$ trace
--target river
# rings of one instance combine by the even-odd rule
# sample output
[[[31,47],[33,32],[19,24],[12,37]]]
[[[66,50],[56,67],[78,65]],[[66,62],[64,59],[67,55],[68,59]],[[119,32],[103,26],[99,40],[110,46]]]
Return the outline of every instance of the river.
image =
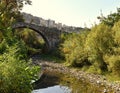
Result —
[[[71,93],[71,89],[67,88],[69,87],[57,85],[55,86],[54,86],[46,88],[34,90],[32,93]]]
[[[109,89],[109,92],[108,89],[103,85],[98,86],[90,84],[87,80],[83,79],[85,80],[79,80],[74,77],[72,77],[67,74],[63,74],[58,72],[54,72],[46,71],[43,76],[42,76],[40,80],[39,80],[34,84],[34,88],[35,90],[31,93],[114,93],[113,91]]]
[[[40,79],[33,84],[34,86],[34,91],[31,93],[120,93],[120,91],[118,89],[114,90],[114,84],[112,84],[106,81],[106,79],[99,75],[89,74],[83,72],[77,69],[66,67],[64,65],[57,63],[44,61],[39,59],[34,61],[34,64],[38,64],[39,65],[43,68],[43,72],[44,72]],[[65,90],[67,91],[64,91]]]

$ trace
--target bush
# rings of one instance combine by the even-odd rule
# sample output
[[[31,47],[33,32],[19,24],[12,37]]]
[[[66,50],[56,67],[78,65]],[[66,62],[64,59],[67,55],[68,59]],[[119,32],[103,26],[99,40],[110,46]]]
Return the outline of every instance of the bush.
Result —
[[[101,69],[100,69],[94,65],[90,66],[89,69],[88,67],[86,71],[89,73],[99,74],[103,74],[102,73]]]
[[[120,60],[118,60],[114,62],[113,64],[112,71],[113,69],[113,74],[119,76],[120,76]]]
[[[100,24],[98,25],[97,25],[91,29],[91,31],[87,37],[85,47],[85,49],[88,54],[88,59],[92,65],[97,64],[94,66],[97,66],[99,70],[100,69],[102,71],[107,71],[108,67],[107,69],[107,64],[105,60],[104,61],[104,57],[107,53],[108,54],[110,55],[112,51],[111,52],[112,48],[113,40],[112,35],[111,28],[104,24]]]
[[[112,34],[113,42],[111,48],[111,54],[109,54],[105,56],[105,60],[108,65],[109,72],[110,72],[117,76],[120,76],[120,68],[119,70],[120,64],[120,41],[119,37],[120,35],[120,29],[119,24],[120,26],[120,21],[116,23],[115,23],[112,29]]]
[[[5,39],[4,38],[0,44],[0,54],[3,54],[6,50],[7,46],[8,47],[7,43]]]
[[[64,43],[62,43],[61,48],[61,50],[64,55],[66,60],[66,64],[70,66],[76,66],[81,67],[86,64],[87,64],[87,55],[85,51],[84,50],[85,39],[88,33],[89,32],[83,32],[79,34],[72,33],[74,34],[69,35],[69,37],[67,36],[66,40],[64,37]]]
[[[32,48],[39,49],[44,47],[45,43],[42,37],[43,36],[41,36],[36,32],[33,31],[33,30],[26,28],[24,29],[17,29],[15,32],[15,33],[17,36],[18,37],[24,41],[26,45]]]
[[[83,32],[79,34],[73,34],[66,38],[64,38],[64,44],[63,42],[62,47],[61,49],[65,57],[67,64],[71,66],[76,66],[85,68],[84,67],[84,66],[88,66],[88,69],[90,65],[90,69],[92,69],[94,68],[95,72],[97,67],[98,71],[97,72],[101,73],[103,70],[103,72],[108,70],[107,61],[105,60],[105,56],[107,55],[111,55],[113,52],[113,48],[114,40],[112,34],[113,33],[111,29],[112,28],[104,24],[101,24],[94,26],[91,30],[90,32]]]
[[[7,53],[6,51],[3,55],[0,56],[0,93],[31,93],[32,88],[33,90],[31,83],[32,80],[36,80],[37,79],[37,75],[39,68],[40,67],[29,65],[31,64],[30,60],[29,62],[26,62],[23,58],[22,61],[19,57],[19,54],[17,57],[16,54],[19,50],[20,49],[16,46],[12,46],[7,49]]]

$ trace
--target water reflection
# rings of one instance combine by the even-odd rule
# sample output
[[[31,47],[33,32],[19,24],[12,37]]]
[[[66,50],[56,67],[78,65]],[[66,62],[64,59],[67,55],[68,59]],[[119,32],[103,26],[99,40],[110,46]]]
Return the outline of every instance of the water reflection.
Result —
[[[53,71],[52,72],[50,71],[45,71],[41,78],[36,82],[32,85],[34,85],[34,91],[31,93],[105,93],[104,90],[104,89],[108,90],[108,87],[107,87],[103,85],[96,85],[89,83],[87,79],[81,78],[79,80],[74,77],[70,76],[69,74],[65,74]],[[106,93],[114,93],[110,88],[109,91]],[[62,86],[59,86],[60,85]],[[65,87],[66,86],[68,87]]]
[[[67,88],[69,87],[57,85],[55,86],[46,88],[35,90],[31,93],[71,93],[71,89]]]

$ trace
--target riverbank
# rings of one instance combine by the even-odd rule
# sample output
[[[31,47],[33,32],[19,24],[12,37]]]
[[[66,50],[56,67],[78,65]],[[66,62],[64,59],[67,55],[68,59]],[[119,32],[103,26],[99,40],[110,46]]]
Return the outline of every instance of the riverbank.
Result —
[[[42,69],[43,73],[47,71],[51,72],[55,71],[53,72],[58,72],[64,74],[68,74],[72,77],[75,77],[76,79],[84,81],[87,80],[87,81],[95,86],[99,86],[97,87],[101,86],[103,87],[100,93],[120,93],[120,84],[118,82],[112,83],[114,82],[108,82],[106,78],[107,77],[105,77],[101,75],[89,74],[79,70],[80,69],[70,68],[65,66],[61,63],[50,62],[39,59],[33,58],[33,63],[36,64],[40,65]]]

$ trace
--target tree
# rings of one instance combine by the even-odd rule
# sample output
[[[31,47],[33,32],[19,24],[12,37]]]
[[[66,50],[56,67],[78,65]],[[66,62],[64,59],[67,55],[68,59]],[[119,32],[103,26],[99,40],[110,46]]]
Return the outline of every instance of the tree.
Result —
[[[0,3],[0,8],[1,6],[0,10],[0,14],[2,14],[6,11],[14,12],[18,11],[22,9],[24,4],[28,4],[31,5],[31,1],[29,0],[1,0]]]
[[[111,54],[111,50],[113,39],[111,33],[111,27],[108,26],[102,23],[103,24],[100,24],[92,28],[90,33],[89,34],[86,39],[85,45],[85,49],[88,53],[88,58],[92,65],[98,69],[100,69],[100,71],[107,71],[107,65],[104,59],[104,56],[107,54]]]
[[[1,35],[3,36],[3,40],[1,40],[0,45],[0,93],[31,93],[31,92],[33,88],[30,81],[38,79],[37,78],[37,72],[39,71],[39,67],[35,66],[32,66],[30,60],[29,62],[27,58],[25,58],[27,53],[26,48],[26,47],[23,42],[19,40],[14,36],[12,34],[11,24],[17,20],[17,16],[21,16],[18,14],[21,12],[19,12],[22,8],[24,4],[31,4],[31,1],[29,0],[0,0],[0,32],[2,32]]]
[[[117,8],[117,12],[116,13],[112,13],[110,14],[106,17],[103,16],[103,14],[100,14],[102,15],[97,18],[102,22],[100,23],[104,23],[108,25],[108,26],[112,26],[117,22],[120,20],[120,8]]]
[[[71,66],[83,67],[85,64],[89,64],[87,62],[87,56],[85,51],[84,50],[84,46],[86,38],[89,33],[88,31],[84,31],[78,34],[74,33],[73,33],[67,36],[66,39],[64,36],[64,42],[62,43],[60,48],[64,56],[66,61],[66,65]]]
[[[20,15],[20,11],[23,7],[24,4],[31,4],[31,1],[29,0],[0,0],[0,32],[2,33],[3,37],[8,37],[8,32],[6,32],[10,30],[8,30],[13,23],[14,22],[17,20],[22,20],[22,16]]]
[[[7,27],[11,25],[9,24],[20,18],[20,11],[23,7],[24,4],[31,4],[31,1],[29,0],[0,0],[0,22],[1,20],[0,25],[1,26]]]

